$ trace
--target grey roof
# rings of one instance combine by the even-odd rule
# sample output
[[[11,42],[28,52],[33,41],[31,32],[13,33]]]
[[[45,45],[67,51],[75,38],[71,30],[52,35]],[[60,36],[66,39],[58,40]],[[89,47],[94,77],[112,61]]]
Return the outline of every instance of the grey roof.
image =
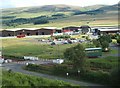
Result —
[[[98,47],[100,48],[87,48],[84,50],[101,50],[103,48]]]
[[[97,30],[104,31],[120,31],[120,29],[112,29],[106,28],[108,29],[99,29]]]

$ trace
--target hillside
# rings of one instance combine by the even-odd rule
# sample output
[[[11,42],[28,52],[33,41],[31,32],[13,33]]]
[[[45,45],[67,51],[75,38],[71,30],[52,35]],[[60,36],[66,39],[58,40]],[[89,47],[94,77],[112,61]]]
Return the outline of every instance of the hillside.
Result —
[[[16,27],[14,28],[21,27],[36,27],[53,26],[59,27],[70,26],[76,26],[83,25],[89,22],[89,25],[93,26],[102,25],[100,26],[109,25],[114,26],[118,24],[117,20],[118,18],[118,7],[117,3],[116,5],[96,5],[84,7],[74,6],[64,5],[60,4],[62,5],[47,5],[43,6],[29,7],[16,8],[2,9],[2,14],[3,14],[2,18],[3,22],[3,28],[11,28]],[[44,18],[45,18],[45,22],[43,22],[39,24],[35,25],[34,22],[42,21],[41,20],[41,16],[42,18],[43,16],[42,20],[44,21]],[[40,19],[38,19],[39,17]],[[111,21],[112,19],[112,23]]]
[[[17,73],[13,72],[3,71],[2,80],[2,88],[7,88],[12,87],[10,88],[19,87],[24,87],[33,88],[37,88],[43,86],[43,87],[47,86],[45,87],[50,86],[71,86],[69,87],[74,86],[75,86],[75,85],[67,83],[67,82],[57,80],[53,80],[44,78],[38,77],[27,75],[21,73]]]
[[[48,11],[51,12],[66,12],[79,10],[80,11],[84,11],[95,10],[105,6],[107,5],[96,5],[84,7],[76,6],[64,5],[60,4],[58,5],[49,5],[41,6],[27,7],[16,8],[2,9],[3,14],[11,14],[24,13],[24,12],[29,13],[39,13],[39,11],[42,12]]]

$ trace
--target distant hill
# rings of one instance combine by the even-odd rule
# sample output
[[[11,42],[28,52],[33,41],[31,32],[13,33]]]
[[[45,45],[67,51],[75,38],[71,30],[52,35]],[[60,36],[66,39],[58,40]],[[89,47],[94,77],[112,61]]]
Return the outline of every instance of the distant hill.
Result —
[[[60,27],[66,25],[66,26],[71,24],[76,25],[80,25],[80,20],[85,22],[81,22],[81,24],[86,23],[89,21],[97,19],[99,19],[95,21],[99,21],[98,23],[100,26],[101,22],[102,22],[102,26],[104,22],[103,22],[99,20],[106,20],[107,22],[106,21],[107,26],[109,24],[111,25],[117,24],[117,21],[116,21],[118,13],[118,4],[112,5],[96,5],[83,7],[59,4],[60,5],[50,5],[40,6],[28,7],[16,8],[2,9],[2,13],[3,27],[26,27],[26,26],[29,27],[38,27],[43,25],[45,24],[40,24],[34,25],[34,21],[36,24],[36,20],[38,24],[42,17],[42,21],[46,20],[46,22],[41,22],[47,24],[47,26],[53,26],[54,23],[54,26],[59,26],[60,24]],[[108,22],[109,21],[107,20],[114,20],[114,24],[109,22],[112,22],[110,21]],[[72,21],[70,22],[68,24],[68,21]],[[95,24],[94,22],[93,26]],[[5,23],[5,26],[4,25]]]
[[[87,6],[83,8],[87,10],[86,11],[94,10],[98,9],[102,7],[109,6],[107,5],[94,5],[90,6]]]
[[[116,5],[106,6],[104,6],[98,9],[101,9],[99,10],[110,11],[118,11],[118,4],[114,4]]]
[[[96,5],[84,7],[76,6],[65,5],[59,4],[61,5],[48,5],[42,6],[28,7],[17,8],[3,9],[3,13],[13,12],[14,13],[28,12],[31,13],[37,13],[41,11],[47,11],[60,12],[74,11],[78,10],[81,11],[86,11],[100,9],[98,8],[106,6],[104,5]]]
[[[6,9],[2,9],[3,14],[6,14],[4,15],[9,14],[15,14],[30,13],[38,13],[42,12],[40,13],[45,12],[55,12],[53,13],[58,12],[72,12],[70,13],[74,12],[72,13],[77,12],[79,11],[80,14],[80,12],[93,11],[94,12],[99,10],[102,11],[106,12],[107,11],[117,11],[118,9],[118,5],[117,4],[115,5],[95,5],[83,7],[77,6],[73,6],[60,4],[58,5],[51,5],[39,6],[29,7],[15,8]]]

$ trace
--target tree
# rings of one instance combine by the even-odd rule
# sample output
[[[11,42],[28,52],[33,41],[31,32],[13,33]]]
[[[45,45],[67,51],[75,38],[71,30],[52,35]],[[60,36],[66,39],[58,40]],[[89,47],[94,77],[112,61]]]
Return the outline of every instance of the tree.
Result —
[[[93,44],[97,47],[101,47],[100,41],[94,39],[93,42]]]
[[[67,59],[71,60],[73,62],[74,68],[74,69],[79,70],[77,69],[83,70],[85,63],[84,65],[85,61],[85,55],[86,57],[85,51],[85,47],[84,49],[83,45],[79,44],[75,46],[67,49],[66,50],[64,53],[64,57]]]
[[[44,24],[49,23],[48,19],[44,18],[42,18],[37,20],[36,20],[32,23],[35,25],[40,24]]]
[[[106,34],[104,34],[104,35],[99,37],[98,40],[100,43],[102,47],[103,51],[109,51],[108,46],[109,48],[109,43],[113,42],[112,41],[110,35]]]
[[[109,43],[107,41],[103,41],[101,44],[103,52],[104,51],[108,51]]]
[[[111,36],[107,34],[105,34],[101,36],[97,39],[100,41],[101,44],[103,41],[108,41],[106,42],[111,43],[112,41]]]

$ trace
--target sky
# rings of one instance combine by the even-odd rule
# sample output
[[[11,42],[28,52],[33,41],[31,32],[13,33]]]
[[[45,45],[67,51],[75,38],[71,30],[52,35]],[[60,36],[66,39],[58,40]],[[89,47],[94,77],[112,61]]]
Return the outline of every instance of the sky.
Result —
[[[0,8],[9,8],[22,7],[37,6],[49,5],[62,4],[70,5],[77,6],[87,6],[99,4],[111,5],[116,4],[120,1],[118,0],[0,0]]]

